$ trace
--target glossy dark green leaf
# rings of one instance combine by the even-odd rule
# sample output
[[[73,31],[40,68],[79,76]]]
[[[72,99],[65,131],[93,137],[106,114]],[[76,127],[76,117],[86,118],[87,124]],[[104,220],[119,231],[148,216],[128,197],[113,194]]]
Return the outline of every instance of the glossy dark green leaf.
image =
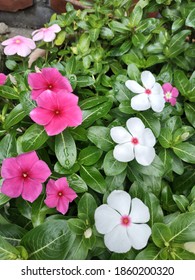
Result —
[[[3,260],[13,260],[20,259],[20,252],[13,246],[2,237],[0,235],[0,259]]]
[[[89,193],[85,193],[81,198],[78,204],[78,217],[88,223],[93,224],[94,222],[94,213],[97,207],[97,204],[93,196]]]
[[[15,224],[6,224],[2,225],[1,223],[0,232],[0,236],[4,238],[4,240],[5,240],[10,243],[14,246],[15,246],[19,245],[22,238],[27,232],[27,230]]]
[[[138,260],[159,260],[160,258],[160,251],[158,247],[157,247],[153,244],[149,244],[145,249],[138,253],[135,259]]]
[[[82,193],[87,191],[88,189],[86,182],[78,175],[79,174],[74,173],[69,176],[67,176],[67,179],[71,188],[77,193]]]
[[[186,162],[195,164],[195,146],[192,144],[186,142],[184,143],[180,143],[174,146],[173,149],[173,150],[177,156],[181,159]]]
[[[26,113],[23,109],[21,105],[22,104],[18,104],[9,114],[6,118],[3,126],[6,130],[18,123],[27,115]]]
[[[139,116],[142,120],[145,125],[146,128],[150,128],[153,132],[156,137],[158,137],[160,134],[161,126],[160,121],[156,118],[154,116],[152,112],[139,112]]]
[[[14,135],[15,134],[10,133],[3,137],[0,143],[0,163],[2,163],[3,159],[16,156],[17,154],[16,143],[16,139]]]
[[[106,154],[104,159],[103,164],[104,171],[107,176],[115,176],[121,173],[126,169],[127,165],[127,163],[117,161],[114,157],[113,154],[113,149]]]
[[[186,103],[188,102],[184,103],[184,108],[186,116],[188,120],[193,126],[194,128],[195,126],[195,104],[193,103]]]
[[[104,151],[108,151],[112,149],[114,145],[114,144],[111,138],[110,133],[110,129],[106,127],[100,126],[92,126],[88,129],[88,133],[87,135],[88,139],[100,149]]]
[[[86,166],[90,166],[96,163],[100,158],[102,154],[102,151],[95,146],[90,146],[86,148],[85,148],[82,150],[81,151],[78,158],[79,163]]]
[[[186,17],[185,25],[190,27],[195,28],[195,7],[189,14],[187,18]]]
[[[155,223],[152,228],[152,239],[157,247],[163,248],[168,245],[168,243],[172,236],[172,234],[168,226],[162,223]]]
[[[1,86],[0,89],[0,96],[4,98],[13,99],[19,99],[19,95],[15,90],[14,88],[7,86],[3,85],[5,86]]]

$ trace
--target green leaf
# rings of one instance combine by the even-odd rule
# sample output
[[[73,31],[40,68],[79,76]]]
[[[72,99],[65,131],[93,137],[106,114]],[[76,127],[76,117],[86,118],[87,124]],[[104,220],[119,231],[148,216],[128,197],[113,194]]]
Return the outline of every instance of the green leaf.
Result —
[[[181,28],[184,24],[184,19],[180,18],[179,18],[175,20],[172,25],[172,32],[175,32]]]
[[[9,60],[6,60],[5,64],[8,69],[13,71],[16,67],[17,66],[17,62],[13,60],[7,59]]]
[[[78,49],[82,54],[87,53],[90,45],[90,38],[89,34],[85,33],[83,33],[79,38],[79,39],[77,47]]]
[[[185,193],[186,191],[191,189],[194,185],[195,179],[195,172],[194,168],[189,168],[181,175],[183,176],[179,176],[174,179],[173,186],[174,191],[181,192]]]
[[[156,137],[158,137],[160,134],[161,128],[160,121],[155,117],[154,116],[153,112],[139,112],[138,116],[141,118],[146,127],[146,128],[150,128],[153,132]]]
[[[82,150],[81,151],[78,158],[80,164],[82,164],[88,166],[95,164],[100,158],[102,154],[102,151],[95,146],[90,146],[86,148],[85,148]]]
[[[16,144],[16,140],[14,134],[10,133],[3,137],[3,138],[0,143],[0,148],[1,146],[0,153],[0,163],[2,163],[3,159],[10,158],[8,157],[13,157],[17,155]]]
[[[82,166],[80,170],[80,174],[83,180],[86,182],[88,186],[94,190],[99,193],[105,193],[106,189],[106,184],[104,179],[100,172],[94,167],[90,167]]]
[[[160,252],[159,248],[158,248],[153,244],[149,244],[146,248],[139,253],[137,255],[135,259],[138,260],[159,260],[160,258]]]
[[[174,77],[175,85],[178,89],[179,91],[182,95],[187,97],[187,93],[189,88],[189,82],[187,77],[184,72],[180,70],[176,70],[174,73]]]
[[[77,163],[76,163],[69,169],[64,168],[59,162],[55,162],[57,163],[54,166],[54,171],[58,173],[63,175],[67,175],[72,174],[76,172],[80,169],[80,165]]]
[[[137,64],[132,63],[128,65],[127,69],[127,73],[130,79],[137,81],[139,80],[140,76],[140,72],[137,66],[135,65]]]
[[[195,260],[195,254],[185,250],[181,248],[176,248],[178,247],[174,248],[173,255],[174,260]]]
[[[71,232],[65,220],[54,220],[51,222],[46,222],[31,230],[22,238],[21,246],[22,245],[25,247],[29,254],[29,259],[34,260],[61,260],[66,258],[73,244],[75,239],[75,235]]]
[[[194,128],[195,126],[195,104],[191,103],[186,103],[188,102],[184,103],[184,108],[186,116],[188,120],[193,126]]]
[[[178,207],[181,212],[186,212],[188,205],[189,207],[189,202],[187,198],[183,195],[178,195],[174,194],[173,196],[173,200],[174,200]]]
[[[25,229],[15,224],[6,224],[2,225],[1,223],[0,232],[0,236],[4,238],[4,240],[8,241],[10,243],[14,246],[15,246],[19,245],[22,238],[27,232]]]
[[[134,114],[136,112],[131,108],[129,100],[127,101],[122,101],[119,106],[119,110],[123,113],[130,115],[130,114]]]
[[[142,8],[140,6],[136,5],[132,12],[131,12],[129,20],[129,24],[131,28],[135,28],[138,25],[142,18],[143,12]]]
[[[71,231],[78,235],[83,235],[84,232],[86,228],[85,222],[83,220],[76,218],[71,218],[73,219],[69,219],[67,222],[69,227]]]
[[[171,147],[172,141],[172,132],[167,128],[162,128],[158,139],[159,141],[159,142],[163,148],[167,148]]]
[[[64,168],[69,169],[73,166],[76,160],[77,155],[77,151],[74,139],[68,130],[65,130],[65,131],[61,133],[55,137],[55,153],[57,158],[60,163]]]
[[[76,67],[76,60],[74,55],[73,55],[68,59],[66,61],[66,71],[67,75],[70,75],[75,73]]]
[[[60,31],[57,35],[56,39],[55,40],[55,45],[57,46],[61,46],[65,40],[66,34],[66,32],[64,31]]]
[[[71,248],[67,257],[68,260],[86,260],[88,252],[88,248],[85,246],[83,238],[81,236],[77,236]]]
[[[110,26],[111,30],[121,33],[127,33],[125,32],[129,31],[129,27],[128,29],[124,24],[114,20],[112,20],[109,24],[109,28]]]
[[[27,115],[26,113],[23,109],[21,105],[22,104],[18,104],[9,114],[6,118],[3,126],[6,130],[18,123]]]
[[[20,138],[21,143],[23,151],[26,152],[39,149],[48,139],[49,138],[43,126],[39,126],[38,124],[34,124],[30,126]]]
[[[107,101],[107,97],[101,96],[97,96],[93,97],[87,98],[80,102],[79,103],[80,108],[83,110],[91,109],[92,108]]]
[[[0,208],[10,200],[11,198],[1,193],[0,194]]]
[[[183,30],[172,36],[167,48],[166,55],[171,58],[177,57],[183,50],[184,52],[184,48],[185,38],[192,32],[189,30]]]
[[[163,220],[163,212],[161,208],[160,203],[158,199],[153,193],[148,192],[144,194],[146,195],[145,196],[144,201],[147,206],[148,206],[150,213],[150,218],[149,223],[151,227],[156,223],[158,222],[162,222]]]
[[[161,201],[161,205],[163,209],[169,212],[172,212],[177,211],[177,207],[173,199],[172,191],[169,185],[167,184],[163,184],[161,194],[161,198],[160,196]]]
[[[190,163],[195,164],[195,146],[189,143],[185,142],[186,143],[180,143],[176,145],[173,147],[173,151],[174,151],[176,155],[184,161]]]
[[[174,146],[179,143],[183,141],[185,141],[189,138],[193,136],[195,132],[194,128],[190,127],[192,126],[187,126],[183,125],[183,126],[175,131],[173,135],[173,144]]]
[[[19,99],[19,95],[18,94],[13,88],[14,87],[5,86],[1,86],[0,89],[0,96],[4,98],[13,99]]]
[[[74,173],[69,176],[67,176],[67,179],[71,188],[77,193],[82,193],[87,191],[88,189],[87,185],[83,179],[78,175],[75,173]]]
[[[86,128],[93,124],[94,122],[101,118],[102,118],[107,115],[107,114],[110,110],[112,106],[112,102],[110,101],[108,101],[96,106],[92,109],[87,110],[83,110],[83,119],[82,126]]]
[[[186,17],[185,25],[190,27],[195,28],[195,9],[193,9],[189,14],[187,18]]]
[[[179,215],[174,219],[172,223],[169,224],[169,227],[172,233],[172,237],[170,238],[169,242],[171,241],[175,243],[183,243],[188,242],[195,241],[195,234],[194,236],[195,228],[195,220],[194,213],[192,212],[190,213],[184,213]]]
[[[168,226],[162,223],[155,223],[152,228],[152,238],[156,246],[160,248],[163,248],[168,245],[168,243],[172,236],[171,232]]]
[[[166,149],[164,149],[160,151],[159,156],[159,157],[163,163],[165,172],[165,174],[170,172],[172,169],[172,159],[171,155],[170,150]]]
[[[26,113],[28,116],[29,114],[36,106],[35,100],[34,102],[31,98],[31,93],[30,91],[26,92],[28,91],[22,91],[19,96],[21,105],[22,105],[23,109]]]
[[[77,83],[78,87],[86,87],[94,84],[95,82],[95,81],[92,77],[88,76],[77,76]]]
[[[108,151],[112,149],[114,145],[114,144],[111,138],[110,133],[110,129],[106,127],[100,126],[93,126],[88,129],[88,133],[87,135],[88,139],[100,149],[104,151]]]
[[[14,260],[20,258],[20,254],[18,250],[14,247],[2,237],[0,235],[0,259],[3,260]]]
[[[78,206],[78,217],[86,222],[86,226],[88,224],[93,224],[94,222],[94,214],[97,207],[97,204],[93,196],[89,193],[85,193],[81,198],[79,201]]]
[[[107,176],[115,176],[121,173],[126,169],[127,165],[128,164],[124,162],[120,162],[116,160],[113,156],[113,151],[109,151],[105,156],[103,163],[103,165],[104,171]]]

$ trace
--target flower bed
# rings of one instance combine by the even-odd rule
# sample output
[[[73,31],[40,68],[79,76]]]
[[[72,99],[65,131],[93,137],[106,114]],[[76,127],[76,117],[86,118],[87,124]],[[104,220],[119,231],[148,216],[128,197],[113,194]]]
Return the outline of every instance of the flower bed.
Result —
[[[175,259],[195,259],[193,244],[195,240],[195,174],[194,170],[195,158],[194,132],[195,122],[195,65],[194,50],[195,4],[191,1],[183,4],[181,0],[171,1],[139,1],[133,8],[129,0],[99,1],[85,3],[85,10],[76,10],[69,2],[66,6],[66,13],[58,15],[54,14],[48,24],[32,33],[32,39],[19,36],[3,41],[6,64],[9,74],[0,73],[1,116],[0,145],[1,181],[0,206],[0,259],[104,259]],[[158,17],[151,18],[151,13],[158,11]]]

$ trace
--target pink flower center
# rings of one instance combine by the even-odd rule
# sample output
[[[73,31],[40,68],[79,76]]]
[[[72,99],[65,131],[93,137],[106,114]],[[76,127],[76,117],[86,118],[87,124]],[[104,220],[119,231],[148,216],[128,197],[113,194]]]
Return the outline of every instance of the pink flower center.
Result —
[[[60,114],[60,111],[59,110],[55,110],[55,114],[58,115]]]
[[[125,215],[121,217],[121,225],[126,226],[126,227],[130,225],[131,221],[130,217],[127,215]]]
[[[27,178],[28,176],[28,175],[25,171],[22,175],[23,178]]]
[[[165,96],[167,99],[171,99],[172,97],[172,93],[171,92],[167,92],[166,91]]]
[[[139,142],[138,138],[134,137],[131,139],[131,143],[135,145],[137,145]]]
[[[16,44],[20,44],[21,42],[21,40],[20,39],[16,39],[15,42]]]
[[[64,195],[63,194],[60,190],[58,193],[59,198],[60,197]]]
[[[48,87],[48,89],[52,89],[53,87],[53,85],[49,84]]]
[[[151,94],[151,90],[150,89],[146,89],[145,92],[146,94],[150,95]]]

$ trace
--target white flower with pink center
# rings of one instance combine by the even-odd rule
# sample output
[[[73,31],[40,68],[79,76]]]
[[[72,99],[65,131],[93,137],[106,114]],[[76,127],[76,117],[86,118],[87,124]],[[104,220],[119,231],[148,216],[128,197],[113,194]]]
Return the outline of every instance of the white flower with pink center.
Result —
[[[95,212],[95,224],[96,228],[99,233],[104,234],[104,241],[105,245],[110,251],[118,253],[125,253],[129,251],[132,247],[137,250],[140,250],[146,246],[149,238],[151,234],[151,229],[146,223],[149,221],[150,217],[149,209],[140,199],[136,198],[131,199],[130,195],[127,192],[119,190],[115,190],[108,196],[107,200],[107,204],[104,204],[98,207]]]
[[[45,42],[52,42],[56,37],[56,33],[60,32],[61,30],[60,26],[58,24],[54,24],[51,26],[46,28],[46,27],[33,31],[32,36],[34,41],[38,41],[43,40]]]
[[[148,109],[151,108],[156,112],[161,112],[163,109],[165,105],[163,90],[160,84],[155,81],[155,77],[153,75],[150,71],[143,71],[141,74],[141,79],[143,86],[139,85],[136,81],[132,80],[127,80],[125,84],[128,89],[134,93],[138,94],[131,99],[131,107],[135,110],[139,111],[143,111]]]
[[[115,146],[113,153],[115,159],[121,162],[127,162],[131,161],[135,158],[138,163],[144,166],[150,165],[154,159],[155,155],[155,149],[153,148],[156,142],[154,135],[151,129],[145,127],[142,121],[136,117],[128,119],[126,123],[127,129],[121,126],[113,127],[110,132],[111,137],[118,145]]]

